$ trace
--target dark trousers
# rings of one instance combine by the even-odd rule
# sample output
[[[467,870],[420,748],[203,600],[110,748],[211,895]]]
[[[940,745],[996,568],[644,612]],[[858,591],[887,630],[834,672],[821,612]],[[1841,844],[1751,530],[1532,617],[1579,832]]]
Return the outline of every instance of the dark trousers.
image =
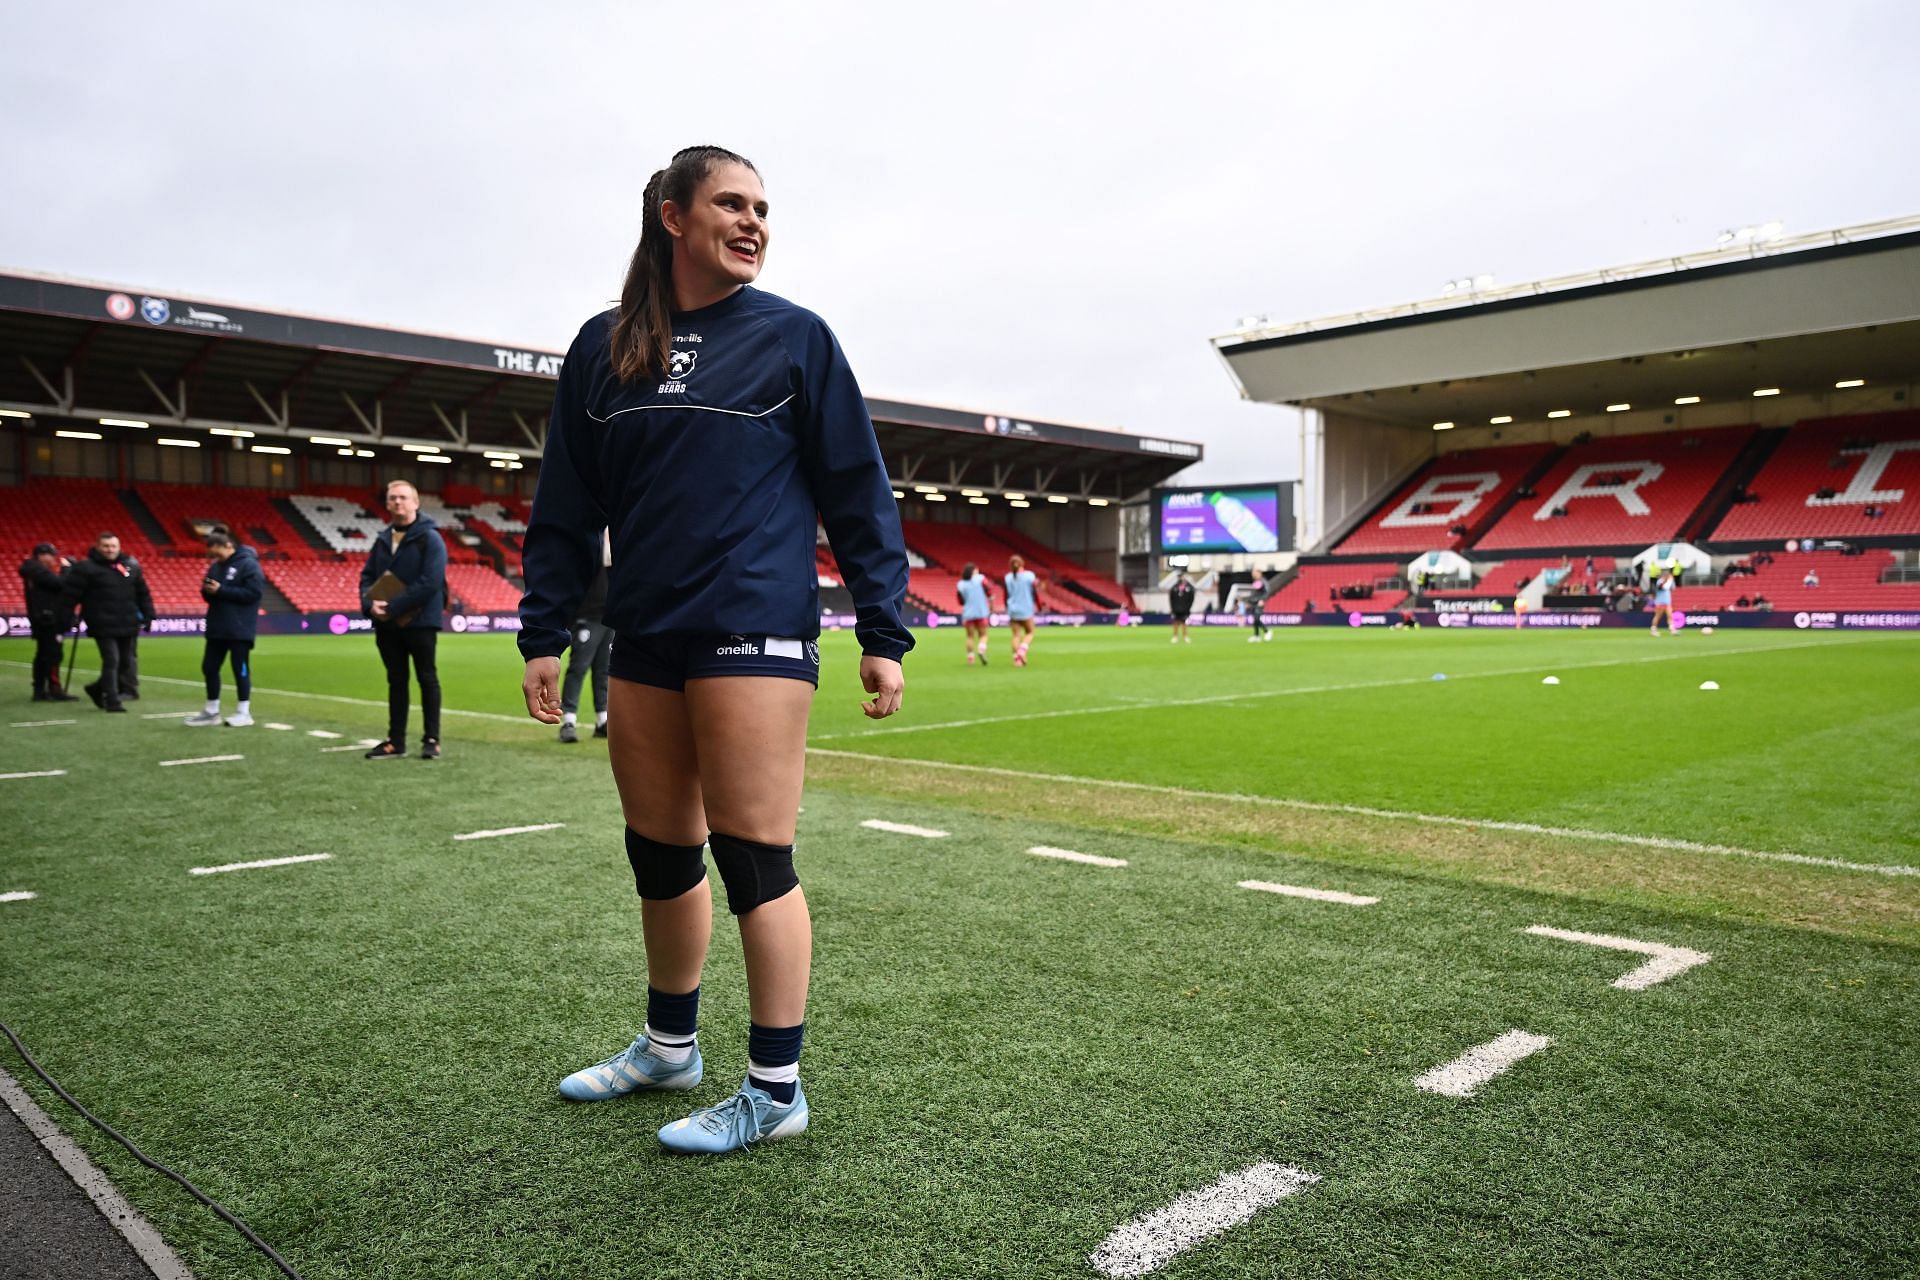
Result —
[[[99,650],[101,669],[97,685],[105,706],[118,706],[123,696],[138,698],[138,681],[137,636],[108,636],[94,635]]]
[[[219,700],[221,693],[221,670],[224,663],[230,660],[236,684],[238,700],[245,702],[250,699],[251,683],[250,652],[254,641],[208,638],[206,642],[201,669],[205,680],[206,694],[209,701]]]
[[[609,670],[613,632],[604,622],[583,620],[574,625],[568,668],[564,679],[561,704],[563,712],[578,713],[582,685],[589,668],[592,674],[594,706],[597,713],[604,713],[607,709]]]
[[[32,633],[36,645],[32,668],[33,692],[40,694],[60,689],[59,669],[63,650],[62,640],[58,632],[36,627]]]
[[[376,625],[375,631],[376,642],[387,673],[389,698],[389,740],[398,745],[404,744],[410,702],[409,661],[420,688],[425,738],[439,740],[440,734],[441,692],[436,663],[438,630],[429,628],[408,629],[389,625]]]

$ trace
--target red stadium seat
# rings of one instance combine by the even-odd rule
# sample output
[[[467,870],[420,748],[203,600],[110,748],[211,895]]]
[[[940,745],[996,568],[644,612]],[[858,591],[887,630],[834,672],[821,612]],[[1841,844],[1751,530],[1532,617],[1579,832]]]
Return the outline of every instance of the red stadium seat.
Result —
[[[1435,458],[1342,540],[1335,553],[1342,555],[1416,554],[1427,550],[1456,549],[1465,543],[1538,463],[1557,448],[1549,444],[1528,444],[1470,450]],[[1458,526],[1466,525],[1470,533],[1463,538],[1449,531]]]
[[[1756,431],[1751,425],[1681,433],[1606,438],[1571,447],[1533,487],[1537,495],[1520,501],[1473,545],[1477,552],[1527,548],[1642,547],[1677,538]]]
[[[1920,536],[1920,412],[1903,412],[1803,421],[1789,432],[1746,488],[1758,500],[1733,505],[1710,536],[1716,542],[1771,541],[1805,537],[1838,538]]]

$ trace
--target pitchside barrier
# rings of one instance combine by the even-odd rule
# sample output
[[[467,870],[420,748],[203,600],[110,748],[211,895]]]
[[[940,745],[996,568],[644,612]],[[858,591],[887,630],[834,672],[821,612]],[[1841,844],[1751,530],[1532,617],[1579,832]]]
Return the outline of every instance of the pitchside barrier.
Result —
[[[1386,628],[1409,619],[1423,626],[1482,629],[1587,629],[1649,626],[1651,612],[1619,613],[1608,611],[1535,611],[1522,615],[1481,610],[1456,609],[1374,612],[1324,611],[1262,615],[1267,627],[1332,626],[1351,628]],[[1920,611],[1805,610],[1799,611],[1726,611],[1687,613],[1677,610],[1672,614],[1677,627],[1826,630],[1920,630]],[[342,613],[261,614],[258,631],[264,635],[343,635],[371,633],[371,620]],[[1169,624],[1171,614],[1122,612],[1040,613],[1032,621],[1039,626],[1128,626]],[[444,630],[459,634],[518,632],[519,616],[510,613],[448,614]],[[155,619],[150,635],[204,635],[204,616],[163,616]],[[960,616],[907,609],[901,613],[909,628],[930,630],[961,625]],[[1241,613],[1193,613],[1190,624],[1209,627],[1248,627],[1250,621]],[[854,614],[822,614],[822,632],[852,631],[856,620]],[[8,638],[25,638],[31,633],[27,617],[9,614],[5,619]],[[1005,626],[1004,613],[991,616],[993,626]]]

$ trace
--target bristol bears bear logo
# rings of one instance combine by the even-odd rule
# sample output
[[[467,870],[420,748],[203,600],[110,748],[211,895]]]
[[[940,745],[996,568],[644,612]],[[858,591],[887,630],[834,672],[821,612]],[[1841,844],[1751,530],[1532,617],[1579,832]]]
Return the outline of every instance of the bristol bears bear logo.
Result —
[[[166,299],[143,296],[140,309],[142,317],[151,324],[157,326],[166,324],[170,316],[170,304]]]
[[[698,352],[673,350],[670,354],[669,367],[668,371],[670,379],[677,381],[683,380],[692,374],[697,357]]]

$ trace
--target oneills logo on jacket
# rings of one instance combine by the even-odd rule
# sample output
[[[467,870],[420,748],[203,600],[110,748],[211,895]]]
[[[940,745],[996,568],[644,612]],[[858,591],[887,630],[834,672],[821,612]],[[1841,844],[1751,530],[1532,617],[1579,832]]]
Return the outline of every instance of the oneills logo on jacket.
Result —
[[[736,634],[728,637],[730,643],[717,646],[715,650],[716,656],[758,656],[761,652],[760,647],[745,637]]]

